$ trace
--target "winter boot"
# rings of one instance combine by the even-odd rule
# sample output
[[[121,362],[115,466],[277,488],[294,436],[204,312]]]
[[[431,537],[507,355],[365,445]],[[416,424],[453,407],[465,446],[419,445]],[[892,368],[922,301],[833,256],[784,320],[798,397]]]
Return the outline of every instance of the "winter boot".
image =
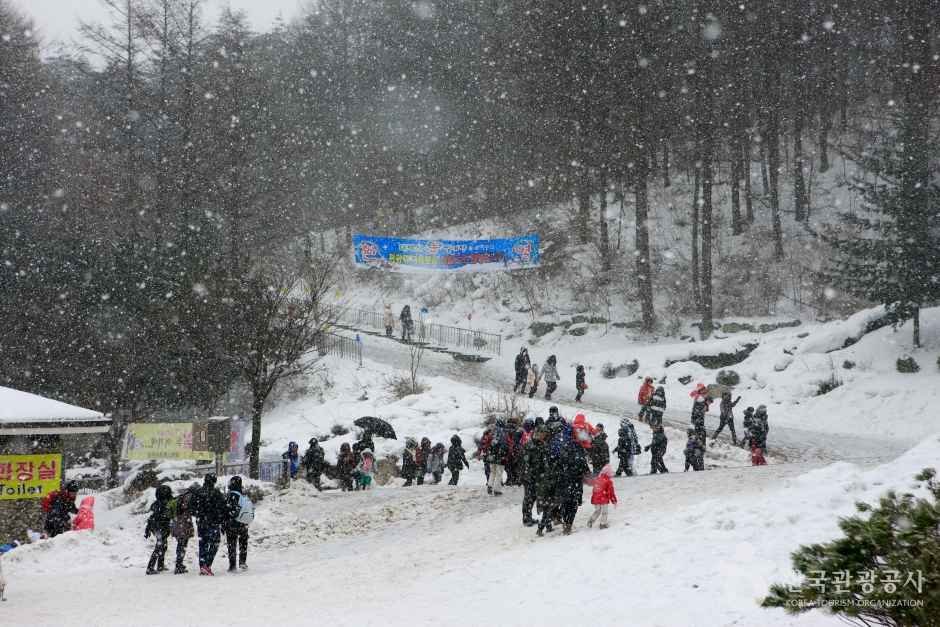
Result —
[[[588,529],[593,527],[593,518],[589,518],[587,522]]]
[[[606,529],[610,526],[606,523],[602,523],[599,525],[599,529]]]
[[[148,567],[146,571],[146,575],[154,575],[159,574],[159,571],[153,568]]]
[[[184,574],[188,572],[188,570],[185,566],[181,564],[177,564],[174,570],[174,574]]]
[[[247,570],[248,568],[247,564],[243,562],[244,563],[241,563],[239,568],[242,570]]]
[[[564,524],[563,533],[565,535],[570,535],[572,532],[572,525],[570,524]]]
[[[209,566],[201,566],[200,569],[200,575],[203,576],[214,576],[214,574]]]
[[[160,573],[157,567],[157,558],[152,556],[148,563],[147,569],[146,570],[146,574],[151,575]]]

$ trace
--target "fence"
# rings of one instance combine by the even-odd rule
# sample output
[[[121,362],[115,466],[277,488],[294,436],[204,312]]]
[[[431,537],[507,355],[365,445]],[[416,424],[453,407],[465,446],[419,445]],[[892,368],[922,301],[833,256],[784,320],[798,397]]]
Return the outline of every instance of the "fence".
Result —
[[[351,359],[362,365],[361,344],[354,339],[329,332],[321,332],[317,338],[317,350],[320,356],[332,355],[337,356],[343,359]]]
[[[470,329],[417,321],[415,325],[415,339],[433,344],[451,346],[472,351],[491,353],[497,355],[501,355],[501,335],[477,331]],[[336,313],[336,319],[354,327],[384,330],[384,317],[382,313],[359,309],[347,308]]]
[[[289,462],[285,460],[276,460],[272,461],[259,461],[259,480],[264,482],[277,483],[285,482],[289,475]],[[249,476],[250,465],[249,461],[233,463],[226,463],[222,465],[222,476],[228,476],[241,475],[245,477]],[[198,466],[193,470],[196,476],[202,477],[210,473],[216,472],[216,465],[210,465]]]

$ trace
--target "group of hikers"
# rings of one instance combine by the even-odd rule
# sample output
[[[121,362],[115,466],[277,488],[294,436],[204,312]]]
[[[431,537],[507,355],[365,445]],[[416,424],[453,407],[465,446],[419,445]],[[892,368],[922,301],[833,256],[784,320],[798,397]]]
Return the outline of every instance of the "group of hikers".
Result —
[[[241,476],[234,476],[229,480],[227,493],[223,494],[216,486],[217,478],[213,473],[204,477],[202,486],[195,482],[176,497],[169,485],[163,484],[157,487],[154,501],[151,506],[145,529],[145,539],[154,536],[155,544],[146,569],[148,575],[158,574],[166,570],[165,559],[170,536],[176,538],[175,574],[186,574],[185,558],[188,542],[198,532],[198,555],[200,575],[213,576],[212,566],[221,540],[221,535],[225,533],[230,572],[247,569],[248,527],[254,518],[254,507],[250,498],[244,492]]]
[[[684,452],[685,460],[685,470],[704,471],[704,458],[707,442],[705,419],[713,399],[707,386],[700,382],[690,394],[693,401],[691,413],[691,426],[687,431],[687,440]],[[666,446],[666,438],[663,428],[663,418],[666,408],[665,390],[663,386],[654,387],[653,377],[646,377],[638,393],[637,401],[640,406],[639,420],[648,423],[653,430],[654,445],[658,441],[664,453]],[[750,449],[752,465],[766,465],[767,436],[769,432],[769,426],[766,405],[759,405],[756,410],[749,406],[744,413],[744,435],[739,444]],[[739,445],[734,423],[733,409],[741,400],[740,396],[733,400],[730,391],[724,389],[721,393],[719,424],[712,437],[713,442],[727,426],[734,445]],[[669,472],[654,453],[652,472]]]
[[[557,389],[560,378],[557,368],[557,359],[555,355],[549,356],[541,369],[536,362],[532,361],[526,348],[522,348],[514,361],[515,381],[513,392],[519,392],[525,395],[528,388],[528,398],[533,398],[537,391],[541,382],[545,381],[545,400],[552,400],[552,395]],[[581,402],[584,393],[587,389],[585,370],[581,364],[576,367],[575,381],[577,393],[575,398],[575,402]]]
[[[363,490],[371,488],[377,470],[373,437],[371,431],[365,430],[360,439],[351,446],[349,443],[342,443],[334,466],[326,462],[325,453],[316,437],[309,439],[308,447],[302,457],[299,453],[299,445],[295,442],[290,442],[287,451],[282,454],[282,459],[288,462],[288,471],[291,479],[297,479],[301,464],[304,468],[306,478],[318,491],[323,489],[321,477],[324,474],[336,480],[343,491]]]

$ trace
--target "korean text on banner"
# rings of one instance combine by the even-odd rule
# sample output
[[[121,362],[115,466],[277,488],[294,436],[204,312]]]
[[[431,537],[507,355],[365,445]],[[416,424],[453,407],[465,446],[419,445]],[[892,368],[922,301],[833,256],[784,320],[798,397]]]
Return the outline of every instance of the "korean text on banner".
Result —
[[[141,423],[128,425],[124,446],[124,457],[129,460],[186,459],[213,459],[213,453],[193,451],[193,423]]]
[[[59,488],[62,476],[62,454],[40,454],[38,455],[0,455],[0,500],[38,499]]]
[[[354,260],[357,266],[397,272],[441,271],[474,272],[502,271],[539,267],[539,235],[533,234],[514,238],[482,240],[415,240],[357,234],[353,236]]]

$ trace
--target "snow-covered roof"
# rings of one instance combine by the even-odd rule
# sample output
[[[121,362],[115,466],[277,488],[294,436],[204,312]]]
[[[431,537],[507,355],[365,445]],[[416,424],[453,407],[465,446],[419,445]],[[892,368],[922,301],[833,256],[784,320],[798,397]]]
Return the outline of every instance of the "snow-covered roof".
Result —
[[[46,423],[66,424],[77,423],[106,423],[111,422],[102,413],[6,387],[0,387],[0,427],[25,424]]]

